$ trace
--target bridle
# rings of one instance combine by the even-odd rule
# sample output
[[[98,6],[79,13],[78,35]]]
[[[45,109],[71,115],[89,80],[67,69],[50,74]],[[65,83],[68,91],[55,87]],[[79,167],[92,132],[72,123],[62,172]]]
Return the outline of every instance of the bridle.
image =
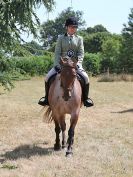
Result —
[[[66,68],[68,68],[68,71],[66,72],[69,72],[70,67],[72,71],[73,68],[75,71],[74,70],[75,74],[73,74],[73,80],[71,84],[71,87],[69,88],[64,87],[64,86],[63,84],[61,79],[61,87],[63,88],[64,92],[64,93],[63,97],[65,101],[68,101],[69,98],[71,98],[71,93],[74,87],[74,83],[76,78],[76,70],[75,66],[71,65],[62,65],[61,70],[61,75],[65,68],[67,70]]]

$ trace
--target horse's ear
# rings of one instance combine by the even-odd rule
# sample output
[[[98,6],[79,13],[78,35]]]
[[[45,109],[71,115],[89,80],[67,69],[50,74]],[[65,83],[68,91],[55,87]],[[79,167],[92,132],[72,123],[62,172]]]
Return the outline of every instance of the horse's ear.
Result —
[[[75,58],[73,61],[73,66],[76,67],[77,66],[77,62],[78,62]]]
[[[78,60],[75,58],[73,58],[72,61],[77,64]]]
[[[64,61],[62,57],[60,59],[60,63],[59,61],[60,65],[62,65],[64,64]]]
[[[77,62],[73,62],[73,67],[76,68],[77,66]]]

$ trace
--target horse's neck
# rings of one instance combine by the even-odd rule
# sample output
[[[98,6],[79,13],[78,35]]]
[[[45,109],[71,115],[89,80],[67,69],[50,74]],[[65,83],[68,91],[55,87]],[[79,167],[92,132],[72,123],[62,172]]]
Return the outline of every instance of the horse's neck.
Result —
[[[66,101],[65,103],[62,97],[64,93],[63,88],[62,86],[61,88],[61,79],[60,74],[57,74],[55,79],[54,81],[51,85],[51,87],[49,93],[49,100],[51,105],[54,105],[55,108],[58,104],[59,103],[61,103],[66,105]],[[75,98],[71,100],[71,102],[75,102],[75,99],[77,102],[77,99],[80,103],[81,99],[80,101],[81,97],[80,99],[82,92],[81,94],[81,89],[79,81],[78,82],[77,77],[74,82],[74,86],[72,90],[72,94],[73,96],[71,97]],[[57,101],[61,100],[60,101],[60,102]]]
[[[56,76],[56,80],[60,80],[61,75],[60,74],[59,72]]]
[[[59,72],[56,76],[54,83],[54,87],[58,87],[59,88],[61,84],[61,76]]]
[[[61,86],[61,74],[59,72],[56,76],[55,80],[56,84],[57,85]],[[79,79],[78,81],[77,76],[74,81],[74,83],[79,82],[80,85]]]

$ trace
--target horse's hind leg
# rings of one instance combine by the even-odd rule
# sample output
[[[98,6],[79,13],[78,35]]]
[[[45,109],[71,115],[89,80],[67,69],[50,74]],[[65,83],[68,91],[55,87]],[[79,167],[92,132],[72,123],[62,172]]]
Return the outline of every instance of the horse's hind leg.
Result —
[[[61,146],[60,143],[60,139],[59,135],[61,131],[61,129],[58,121],[55,120],[54,123],[55,121],[55,128],[56,138],[54,146],[54,150],[60,150]]]
[[[66,138],[65,134],[66,126],[65,120],[65,116],[62,116],[61,121],[60,119],[60,124],[62,132],[62,148],[65,148],[66,146]]]
[[[79,114],[72,114],[71,117],[70,123],[70,127],[68,133],[68,140],[67,141],[68,145],[67,149],[66,156],[72,155],[72,147],[74,140],[74,133],[75,127],[77,123]]]

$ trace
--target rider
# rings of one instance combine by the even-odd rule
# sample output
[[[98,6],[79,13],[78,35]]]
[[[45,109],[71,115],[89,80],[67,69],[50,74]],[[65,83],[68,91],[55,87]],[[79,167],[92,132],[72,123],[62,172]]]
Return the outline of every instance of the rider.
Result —
[[[78,22],[76,18],[74,17],[70,17],[65,21],[66,32],[64,35],[60,35],[58,38],[57,43],[55,49],[55,54],[54,67],[50,70],[46,76],[45,81],[45,89],[46,95],[39,100],[38,104],[42,105],[42,106],[50,104],[48,102],[48,94],[49,86],[48,82],[51,77],[52,76],[56,74],[60,69],[60,59],[61,57],[65,57],[67,56],[68,58],[71,57],[77,58],[78,62],[77,63],[77,74],[78,72],[80,76],[84,78],[85,84],[83,88],[83,100],[84,106],[89,107],[93,106],[93,102],[89,97],[88,99],[89,87],[89,78],[82,66],[82,62],[84,57],[84,50],[83,39],[82,37],[77,35],[76,33],[78,26]]]

